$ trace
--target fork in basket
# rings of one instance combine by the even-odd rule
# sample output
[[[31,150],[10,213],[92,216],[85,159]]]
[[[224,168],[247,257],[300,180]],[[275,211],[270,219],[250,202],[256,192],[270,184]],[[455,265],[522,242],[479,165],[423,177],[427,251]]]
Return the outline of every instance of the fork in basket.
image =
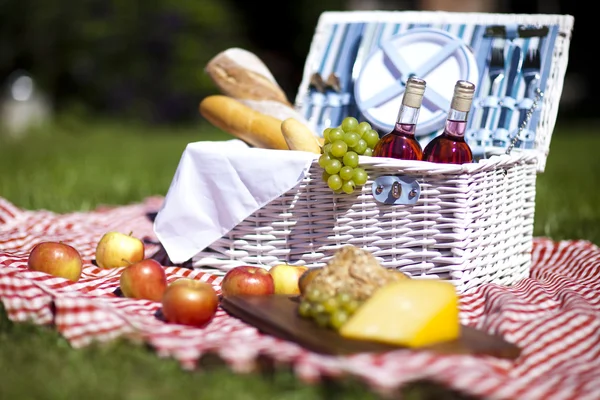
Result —
[[[480,123],[480,137],[477,142],[481,141],[480,145],[485,145],[486,140],[485,135],[489,136],[489,132],[486,131],[491,110],[498,106],[498,102],[494,95],[499,92],[504,76],[505,61],[504,60],[504,48],[495,44],[491,50],[489,61],[489,68],[488,73],[490,82],[490,86],[486,98],[483,99],[483,111]]]

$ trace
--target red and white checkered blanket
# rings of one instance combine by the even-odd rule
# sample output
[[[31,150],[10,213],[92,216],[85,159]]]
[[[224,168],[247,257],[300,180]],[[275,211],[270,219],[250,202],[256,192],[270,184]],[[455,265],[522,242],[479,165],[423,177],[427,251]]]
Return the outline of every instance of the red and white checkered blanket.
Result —
[[[161,356],[177,358],[185,368],[194,368],[199,357],[208,352],[216,352],[236,371],[247,371],[259,355],[269,356],[277,361],[292,364],[298,376],[307,381],[316,381],[320,376],[350,374],[364,380],[375,390],[393,389],[415,379],[432,379],[464,392],[492,399],[600,399],[600,249],[587,241],[569,241],[555,242],[540,238],[535,239],[531,277],[509,288],[489,284],[461,297],[462,323],[493,333],[498,333],[522,347],[522,354],[515,362],[467,355],[445,356],[430,353],[401,350],[379,355],[365,354],[342,357],[324,356],[307,351],[295,344],[259,333],[256,329],[219,310],[214,320],[204,329],[167,324],[155,317],[159,303],[117,297],[114,292],[118,286],[121,269],[101,270],[91,263],[97,242],[107,230],[133,231],[135,236],[156,241],[148,214],[157,211],[162,202],[162,198],[151,198],[140,204],[102,209],[87,213],[56,214],[45,211],[24,211],[0,198],[0,297],[12,321],[32,321],[38,324],[53,324],[74,347],[86,346],[93,341],[106,341],[122,335],[149,343]],[[76,283],[26,270],[28,253],[35,244],[46,240],[63,241],[76,247],[86,260],[82,279]],[[166,270],[170,282],[183,275],[211,282],[219,290],[220,276],[170,265]],[[155,254],[160,246],[149,244],[147,257]]]

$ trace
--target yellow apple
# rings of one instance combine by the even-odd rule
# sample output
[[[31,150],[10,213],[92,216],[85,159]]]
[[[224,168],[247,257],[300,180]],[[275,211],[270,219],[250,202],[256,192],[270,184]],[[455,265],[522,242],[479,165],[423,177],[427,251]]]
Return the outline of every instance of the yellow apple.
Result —
[[[300,294],[299,283],[300,276],[309,268],[305,266],[297,266],[286,264],[280,264],[273,267],[269,270],[269,274],[272,276],[274,284],[274,294],[295,295]]]
[[[114,231],[104,234],[98,243],[95,256],[97,266],[108,269],[126,266],[142,261],[144,258],[144,245],[142,241],[134,236]]]

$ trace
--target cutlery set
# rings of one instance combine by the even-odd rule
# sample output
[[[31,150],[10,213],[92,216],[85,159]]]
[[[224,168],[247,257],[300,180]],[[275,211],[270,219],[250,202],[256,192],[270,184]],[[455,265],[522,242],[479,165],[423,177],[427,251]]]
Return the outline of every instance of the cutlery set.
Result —
[[[301,111],[312,127],[319,135],[326,127],[339,125],[346,115],[364,119],[358,107],[354,85],[365,63],[394,38],[407,35],[416,28],[438,30],[443,29],[455,37],[454,41],[467,45],[477,60],[474,69],[464,63],[460,58],[438,60],[436,68],[456,62],[460,70],[478,71],[476,84],[477,90],[465,137],[477,160],[508,148],[531,149],[535,148],[535,125],[540,113],[539,100],[543,93],[548,68],[543,61],[552,53],[554,27],[513,24],[499,25],[426,26],[414,24],[396,24],[346,23],[332,26],[321,54],[315,60],[309,78],[307,91],[301,105]],[[448,52],[460,55],[460,49],[447,42],[438,52],[446,57],[452,56]],[[390,61],[385,58],[390,56],[385,51],[381,63],[389,69]],[[423,140],[435,136],[436,132],[423,132]],[[382,77],[373,76],[373,84]],[[397,79],[405,79],[404,74],[398,74]],[[380,98],[386,93],[384,89],[373,89],[382,91]],[[420,63],[412,63],[417,70]],[[393,112],[389,115],[392,121],[395,117]],[[443,56],[434,55],[435,60]],[[444,114],[448,111],[439,109]]]
[[[502,26],[486,27],[485,35],[492,37],[491,44],[487,60],[487,70],[483,73],[480,85],[488,89],[479,91],[478,98],[474,101],[470,125],[465,137],[472,149],[476,159],[485,158],[487,152],[492,154],[497,150],[505,150],[509,148],[533,149],[535,144],[535,127],[531,126],[531,114],[539,111],[532,108],[538,104],[541,87],[541,39],[548,34],[548,27],[526,27],[520,26],[513,28]]]
[[[364,24],[349,24],[343,27],[335,27],[340,31],[333,35],[332,40],[337,39],[338,56],[327,65],[322,65],[322,72],[328,69],[332,72],[326,73],[316,72],[311,75],[309,83],[309,89],[312,94],[311,104],[312,108],[308,119],[318,124],[317,132],[322,132],[326,127],[339,125],[344,117],[349,114],[352,101],[353,82],[352,75],[360,47]],[[334,46],[333,42],[330,46]]]

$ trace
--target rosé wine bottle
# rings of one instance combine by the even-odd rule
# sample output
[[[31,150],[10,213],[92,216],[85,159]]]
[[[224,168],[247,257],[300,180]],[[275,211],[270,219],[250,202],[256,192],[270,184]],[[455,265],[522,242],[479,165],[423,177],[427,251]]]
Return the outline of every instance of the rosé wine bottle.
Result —
[[[422,79],[414,77],[410,77],[407,81],[405,90],[401,105],[397,117],[397,121],[393,130],[382,137],[373,150],[373,156],[378,157],[386,157],[407,160],[422,160],[422,147],[415,137],[415,130],[424,93],[426,86],[426,82]]]
[[[456,83],[450,109],[448,114],[443,133],[435,138],[427,144],[423,152],[423,160],[438,163],[444,163],[461,164],[473,162],[472,152],[464,137],[467,124],[469,110],[470,110],[475,89],[475,85],[469,81],[459,80]]]

